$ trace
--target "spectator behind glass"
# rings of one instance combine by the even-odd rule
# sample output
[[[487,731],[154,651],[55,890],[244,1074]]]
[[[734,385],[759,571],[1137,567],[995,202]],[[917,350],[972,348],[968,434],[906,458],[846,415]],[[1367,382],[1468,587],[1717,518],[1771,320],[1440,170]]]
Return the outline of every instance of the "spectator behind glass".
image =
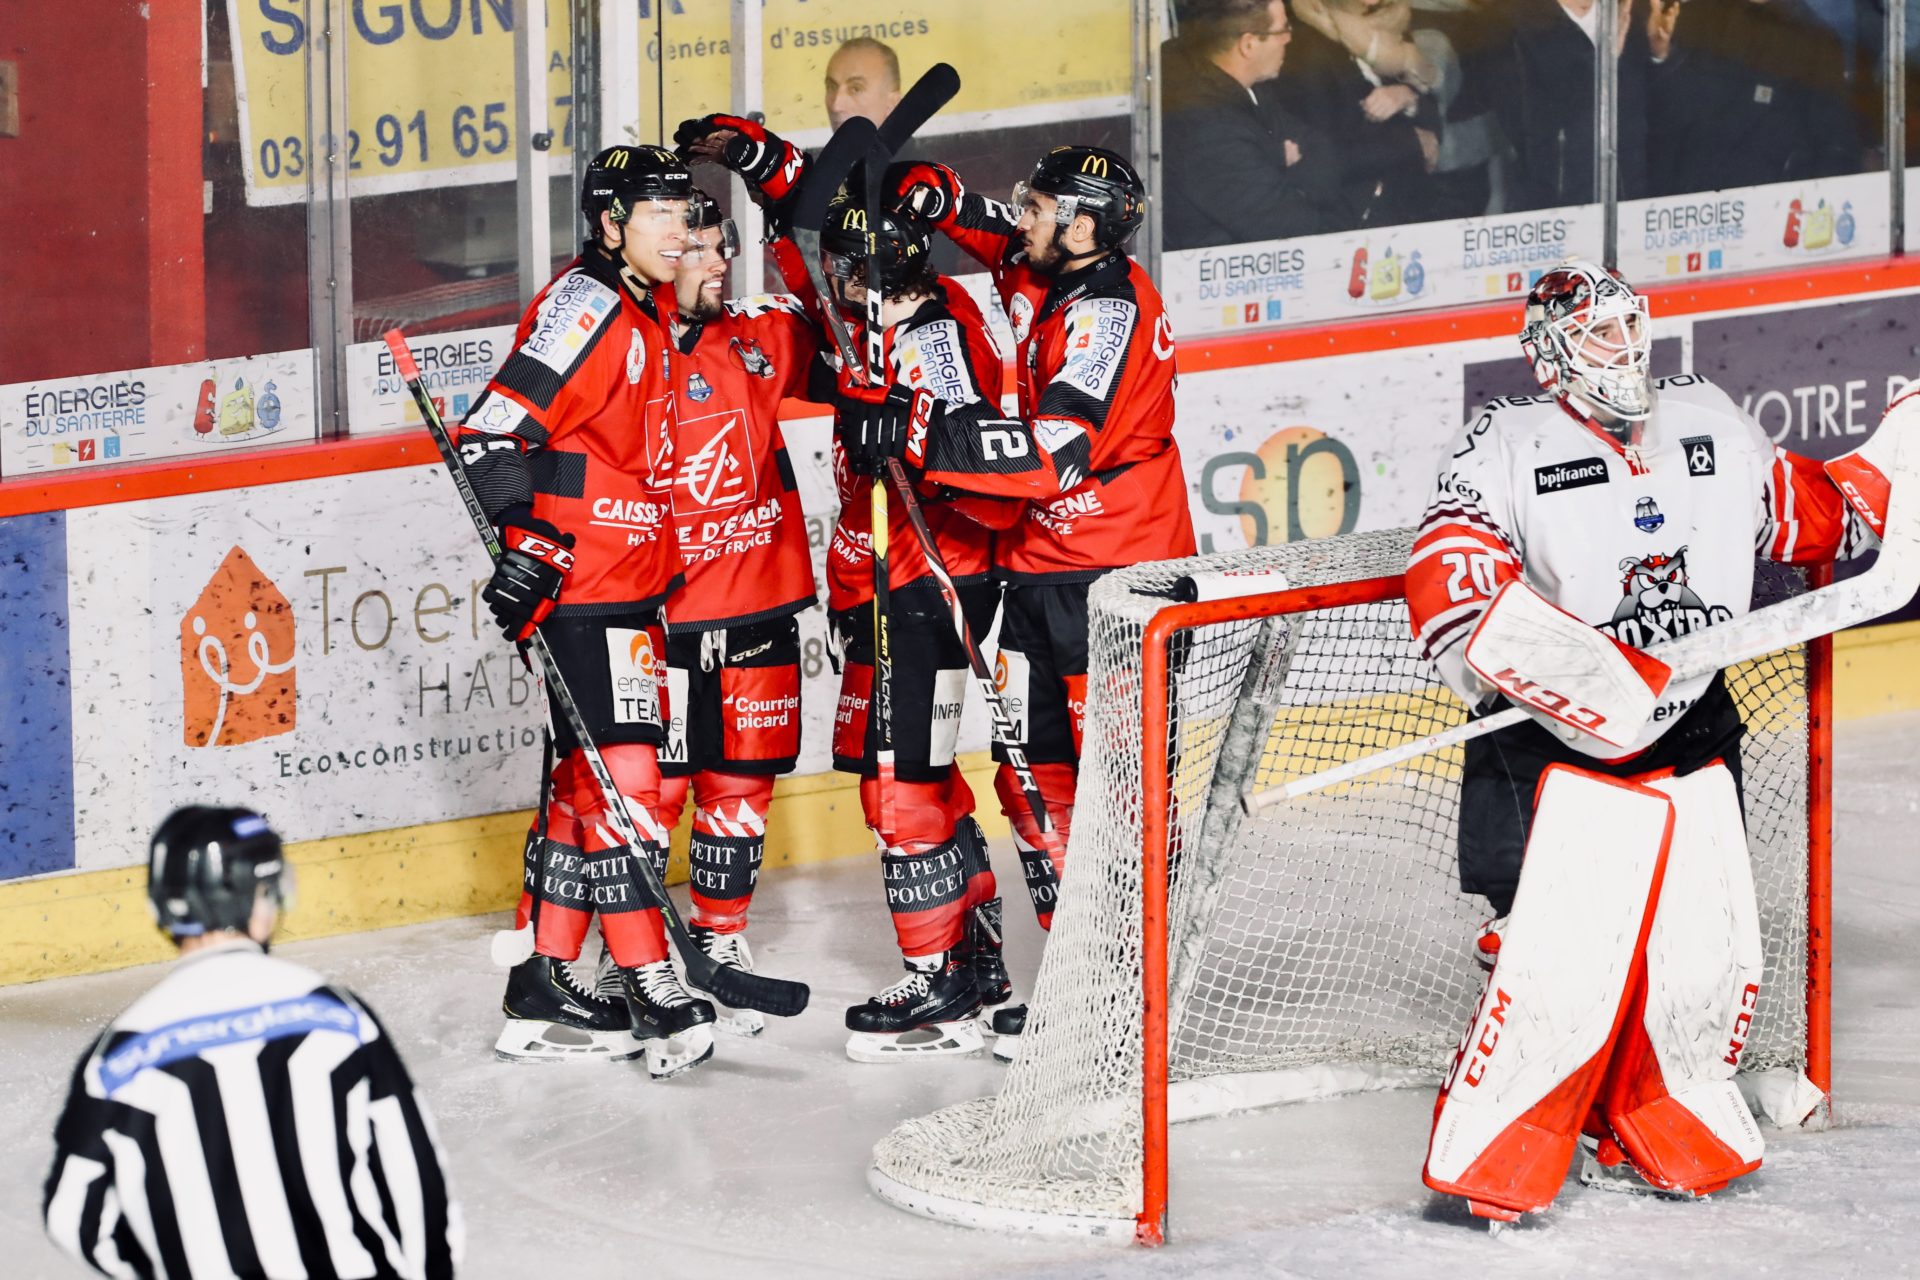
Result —
[[[1652,106],[1660,125],[1649,137],[1652,194],[1673,194],[1833,176],[1861,171],[1866,159],[1849,109],[1845,53],[1838,38],[1802,0],[1654,0],[1648,31],[1652,56],[1658,61],[1651,80]]]
[[[1438,80],[1429,60],[1405,36],[1409,11],[1403,3],[1383,8],[1373,0],[1344,0],[1337,16],[1349,20],[1343,27],[1331,6],[1316,0],[1301,0],[1300,13],[1311,11],[1333,36],[1304,21],[1296,28],[1286,75],[1276,89],[1281,104],[1331,138],[1343,192],[1353,210],[1352,225],[1386,225],[1426,219],[1432,192],[1429,176],[1438,159],[1439,108],[1421,91]],[[1367,59],[1376,58],[1384,72]]]
[[[1515,0],[1507,92],[1499,101],[1503,127],[1517,154],[1508,177],[1507,209],[1514,211],[1594,202],[1594,67],[1599,15],[1597,0]],[[1631,200],[1649,194],[1647,168],[1649,42],[1645,28],[1633,19],[1630,0],[1618,0],[1615,48],[1618,55],[1618,197]]]
[[[1296,18],[1345,48],[1369,80],[1378,83],[1361,104],[1368,119],[1385,120],[1397,115],[1412,117],[1430,177],[1423,208],[1417,212],[1423,221],[1469,217],[1487,213],[1491,189],[1489,170],[1499,130],[1485,95],[1463,93],[1463,60],[1447,27],[1465,36],[1471,53],[1483,42],[1487,22],[1476,13],[1477,0],[1423,0],[1417,5],[1404,0],[1293,0]],[[1438,4],[1442,12],[1424,11]]]
[[[1182,8],[1179,35],[1163,48],[1163,237],[1168,250],[1297,237],[1340,228],[1350,220],[1338,189],[1338,170],[1326,138],[1262,94],[1281,73],[1291,34],[1284,0],[1196,0]]]
[[[863,116],[878,124],[883,123],[901,97],[902,87],[898,56],[889,45],[868,37],[856,37],[843,42],[829,60],[825,74],[825,108],[831,124],[836,129],[849,117]]]

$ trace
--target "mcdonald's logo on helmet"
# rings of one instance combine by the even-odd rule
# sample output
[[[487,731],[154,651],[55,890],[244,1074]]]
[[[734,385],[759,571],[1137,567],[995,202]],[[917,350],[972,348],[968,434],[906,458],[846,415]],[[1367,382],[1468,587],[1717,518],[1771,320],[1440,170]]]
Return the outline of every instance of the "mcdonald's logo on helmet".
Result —
[[[1054,217],[1064,226],[1083,213],[1096,223],[1096,242],[1106,249],[1122,248],[1143,224],[1147,199],[1143,181],[1128,161],[1113,151],[1097,147],[1069,145],[1054,148],[1040,160],[1022,189],[1053,195],[1058,203]]]

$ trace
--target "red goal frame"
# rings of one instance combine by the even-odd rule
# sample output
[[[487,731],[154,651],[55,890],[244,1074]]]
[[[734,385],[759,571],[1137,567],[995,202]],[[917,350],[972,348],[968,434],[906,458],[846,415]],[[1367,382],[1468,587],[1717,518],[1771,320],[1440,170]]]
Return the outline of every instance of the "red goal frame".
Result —
[[[1166,750],[1143,751],[1142,881],[1143,885],[1143,1194],[1135,1228],[1135,1242],[1149,1247],[1164,1243],[1167,1235],[1169,1002],[1168,983],[1168,818],[1171,797]],[[1813,1084],[1830,1096],[1832,638],[1821,637],[1807,643],[1805,678],[1808,692],[1807,1011],[1806,1073]],[[1145,627],[1142,648],[1142,741],[1165,744],[1169,727],[1169,650],[1175,635],[1203,625],[1308,612],[1317,609],[1380,603],[1405,597],[1405,577],[1397,575],[1211,601],[1170,605],[1157,611]],[[1833,580],[1829,565],[1809,570],[1809,585],[1818,588]]]

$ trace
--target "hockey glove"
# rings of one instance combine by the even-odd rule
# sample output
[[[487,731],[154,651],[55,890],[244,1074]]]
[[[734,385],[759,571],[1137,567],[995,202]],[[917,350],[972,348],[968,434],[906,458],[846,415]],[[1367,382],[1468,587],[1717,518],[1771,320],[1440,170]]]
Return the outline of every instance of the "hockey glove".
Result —
[[[546,521],[531,517],[503,526],[503,553],[482,595],[507,639],[517,644],[531,639],[539,624],[552,613],[574,563],[572,534],[563,534]]]
[[[681,122],[675,133],[676,150],[687,160],[709,160],[739,174],[772,202],[782,201],[793,191],[806,167],[806,155],[752,119],[726,114],[716,114]]]
[[[887,174],[888,183],[898,199],[896,205],[910,210],[938,225],[952,216],[964,194],[964,187],[957,173],[943,165],[925,162],[911,162],[891,165]]]
[[[838,424],[849,467],[856,475],[879,476],[887,459],[898,458],[917,469],[924,465],[927,439],[941,403],[926,390],[915,391],[895,384],[877,402],[847,395],[840,402]]]

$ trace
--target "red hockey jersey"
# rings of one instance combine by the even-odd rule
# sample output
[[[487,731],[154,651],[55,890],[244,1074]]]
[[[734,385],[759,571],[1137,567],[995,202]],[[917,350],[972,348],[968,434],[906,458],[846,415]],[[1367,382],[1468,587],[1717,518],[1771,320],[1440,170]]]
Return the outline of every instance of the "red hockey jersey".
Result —
[[[1016,218],[1006,206],[968,193],[939,225],[951,239],[990,268],[1015,337],[1019,411],[1037,448],[1028,466],[1015,461],[976,481],[955,480],[969,491],[1030,498],[1023,519],[996,543],[997,572],[1009,581],[1086,580],[1141,559],[1192,555],[1195,548],[1186,484],[1173,434],[1176,367],[1172,329],[1161,299],[1143,268],[1121,253],[1054,277],[1029,268],[1015,235]]]
[[[925,303],[914,315],[892,326],[882,338],[886,364],[892,383],[916,390],[926,388],[953,411],[983,406],[999,416],[1004,373],[1002,359],[978,307],[960,285],[944,277],[938,282],[945,297]],[[834,468],[841,509],[826,557],[830,609],[853,609],[872,598],[871,516],[870,495],[874,479],[849,472],[837,435],[834,446]],[[922,487],[923,511],[947,568],[956,583],[983,580],[991,569],[994,534],[932,488]],[[889,583],[895,589],[931,573],[901,503],[896,500],[889,507]],[[856,350],[863,340],[856,331]]]
[[[555,611],[556,616],[613,614],[657,607],[679,584],[683,567],[669,516],[673,449],[669,421],[673,409],[668,341],[652,298],[621,277],[618,264],[591,248],[541,291],[520,321],[511,352],[465,418],[456,440],[462,461],[485,511],[496,523],[519,507],[575,536],[575,564]]]
[[[807,531],[793,468],[777,417],[783,397],[805,395],[819,340],[796,299],[782,295],[761,295],[727,303],[723,316],[683,331],[677,344],[672,513],[686,575],[685,589],[670,598],[665,615],[677,630],[702,630],[744,625],[794,614],[816,602]]]

